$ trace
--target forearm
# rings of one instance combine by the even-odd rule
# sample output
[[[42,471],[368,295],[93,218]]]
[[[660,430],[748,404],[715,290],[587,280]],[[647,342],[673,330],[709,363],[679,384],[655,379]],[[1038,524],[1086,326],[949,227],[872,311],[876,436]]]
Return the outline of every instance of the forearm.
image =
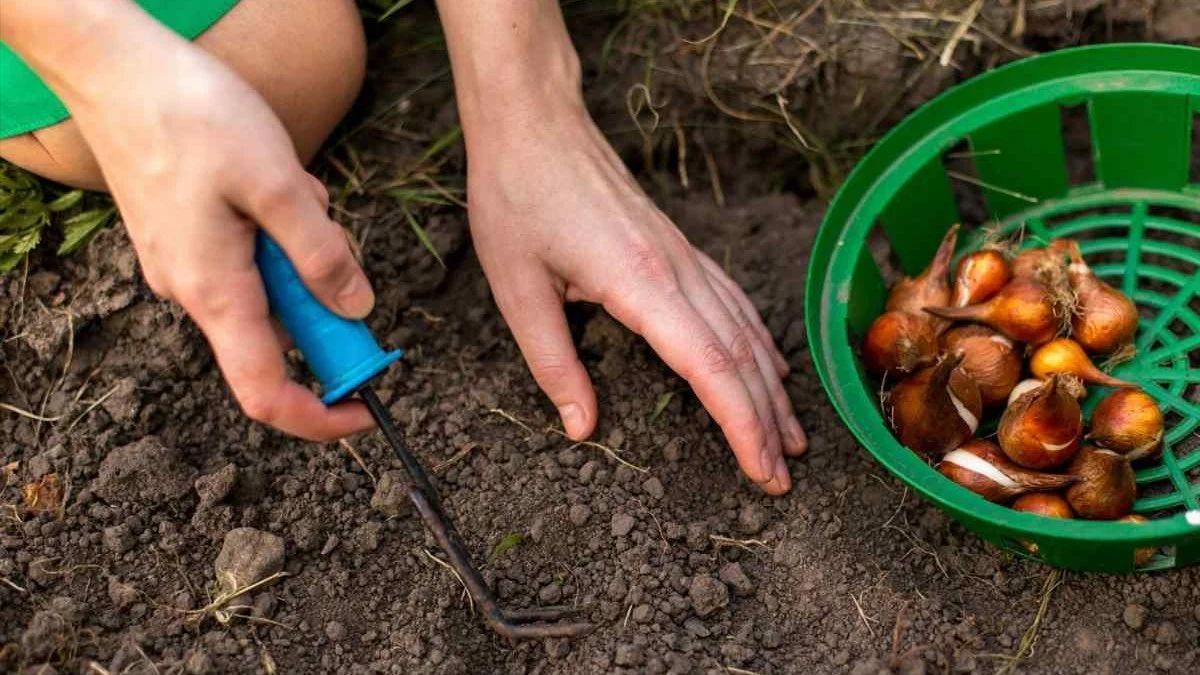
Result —
[[[437,4],[449,47],[461,120],[470,145],[477,129],[520,129],[549,124],[564,117],[573,118],[586,115],[581,92],[579,59],[572,45],[556,0],[514,0],[503,2],[478,2],[474,0],[438,0]]]
[[[176,37],[155,21],[131,0],[0,0],[0,39],[23,58],[69,106],[91,102],[108,94],[135,86],[140,65],[170,66],[163,58],[175,52],[169,48]]]

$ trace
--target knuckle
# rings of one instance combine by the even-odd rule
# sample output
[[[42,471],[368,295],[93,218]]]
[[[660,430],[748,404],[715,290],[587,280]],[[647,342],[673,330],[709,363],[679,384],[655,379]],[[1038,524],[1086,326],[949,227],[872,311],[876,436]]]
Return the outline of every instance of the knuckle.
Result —
[[[266,424],[270,424],[276,416],[276,408],[273,396],[265,395],[260,392],[249,392],[239,397],[239,403],[245,415],[255,421]]]
[[[296,193],[296,181],[289,173],[281,172],[272,172],[259,179],[252,194],[251,201],[252,209],[259,214],[265,214],[278,213],[293,201]]]
[[[544,387],[552,387],[560,384],[567,378],[570,368],[561,358],[553,356],[543,355],[531,357],[529,361],[530,369],[535,379]]]
[[[298,271],[305,279],[319,283],[323,283],[335,281],[346,275],[350,270],[351,257],[345,242],[338,237],[328,237],[321,244],[302,259],[297,266]]]
[[[678,285],[674,271],[669,258],[661,249],[646,242],[639,242],[629,245],[625,253],[631,274],[635,280],[661,288],[672,288]]]
[[[742,440],[749,449],[759,450],[767,445],[767,431],[761,420],[755,414],[748,414],[732,422],[729,431],[731,436]]]
[[[699,353],[699,364],[703,374],[716,375],[727,373],[736,369],[737,365],[729,350],[723,345],[715,340],[701,346]]]
[[[744,328],[739,328],[732,340],[728,350],[735,364],[741,369],[745,369],[757,366],[753,345],[753,341],[748,331]]]

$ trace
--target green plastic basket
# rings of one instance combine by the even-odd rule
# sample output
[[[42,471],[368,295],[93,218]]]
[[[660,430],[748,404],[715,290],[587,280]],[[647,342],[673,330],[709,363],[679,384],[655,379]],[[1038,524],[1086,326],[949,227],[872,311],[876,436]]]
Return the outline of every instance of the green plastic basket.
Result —
[[[856,167],[829,208],[812,253],[806,291],[807,328],[815,367],[837,411],[856,437],[888,470],[983,538],[1026,556],[1018,542],[1037,542],[1040,558],[1055,566],[1086,571],[1126,572],[1135,570],[1134,555],[1138,548],[1153,547],[1160,551],[1141,571],[1183,566],[1200,560],[1200,297],[1200,175],[1191,150],[1200,106],[1200,48],[1142,44],[1077,48],[1029,58],[976,77],[931,101],[892,130]],[[983,226],[1024,234],[1026,246],[1063,236],[1076,237],[1096,273],[1131,296],[1142,310],[1136,357],[1113,371],[1119,377],[1135,381],[1158,400],[1168,421],[1164,459],[1137,472],[1140,493],[1134,509],[1152,520],[1144,524],[1048,519],[992,504],[949,481],[894,438],[879,409],[878,382],[866,375],[857,356],[858,341],[870,322],[883,311],[891,262],[908,275],[923,269],[949,225],[965,220],[960,252],[979,247]],[[1090,133],[1091,153],[1069,153],[1063,132],[1074,118]],[[1067,162],[1092,164],[1089,178],[1072,182]],[[1088,414],[1104,391],[1094,390],[1083,408]],[[982,202],[971,212],[971,193]]]

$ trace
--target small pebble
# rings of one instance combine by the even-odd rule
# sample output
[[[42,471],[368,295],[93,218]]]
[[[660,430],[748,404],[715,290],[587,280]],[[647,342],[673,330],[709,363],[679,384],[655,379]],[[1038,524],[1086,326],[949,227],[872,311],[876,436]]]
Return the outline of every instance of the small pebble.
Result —
[[[642,483],[642,489],[648,495],[654,499],[662,499],[665,493],[664,488],[660,480],[656,477],[651,477]]]
[[[589,507],[583,504],[573,504],[569,509],[568,514],[568,518],[571,523],[576,526],[583,526],[587,522],[591,515],[591,511]]]
[[[693,578],[689,590],[689,596],[693,609],[699,617],[706,617],[729,604],[729,592],[727,587],[720,581],[709,575],[698,575]]]
[[[347,634],[347,630],[341,622],[337,621],[331,621],[325,625],[325,634],[332,642],[338,642],[345,638]]]
[[[625,513],[617,513],[612,516],[611,527],[612,535],[616,537],[623,537],[629,534],[636,522],[633,516]]]
[[[1147,611],[1144,606],[1137,604],[1130,604],[1124,610],[1123,615],[1123,619],[1127,626],[1134,630],[1140,630],[1144,627],[1147,615]]]

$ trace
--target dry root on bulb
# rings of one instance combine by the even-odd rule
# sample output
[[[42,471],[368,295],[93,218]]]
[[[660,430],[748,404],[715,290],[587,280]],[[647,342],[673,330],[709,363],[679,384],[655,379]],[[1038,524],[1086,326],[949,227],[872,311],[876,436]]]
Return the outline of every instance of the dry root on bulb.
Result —
[[[933,366],[924,369],[898,384],[890,393],[886,401],[886,414],[900,442],[911,449],[937,458],[957,448],[973,436],[982,414],[982,405],[978,387],[958,366],[962,360],[961,355],[949,355]]]
[[[1092,414],[1091,429],[1086,438],[1097,445],[1125,456],[1130,462],[1156,455],[1161,449],[1164,432],[1164,417],[1156,401],[1141,389],[1120,389],[1113,392],[1100,402]]]
[[[1030,360],[1030,368],[1034,375],[1044,379],[1055,374],[1061,375],[1065,374],[1074,375],[1087,383],[1119,388],[1137,386],[1132,383],[1113,377],[1102,371],[1094,364],[1080,345],[1070,338],[1058,338],[1043,345],[1036,350]]]
[[[957,308],[932,306],[925,308],[927,312],[947,320],[977,322],[990,326],[1015,341],[1038,345],[1048,342],[1058,335],[1063,325],[1063,320],[1046,286],[1034,280],[1019,277],[1014,279],[992,298],[980,304]]]
[[[993,502],[1004,503],[1020,495],[1032,492],[1052,491],[1061,489],[1077,481],[1073,476],[1050,474],[1029,470],[1012,463],[996,444],[983,439],[974,439],[947,454],[937,466],[938,471],[956,483]]]
[[[949,272],[957,239],[959,225],[955,224],[949,228],[928,267],[918,277],[906,277],[896,282],[891,289],[886,305],[887,311],[905,311],[920,315],[923,307],[931,305],[944,305],[949,303],[951,296],[951,290],[949,282]]]
[[[955,308],[982,303],[998,293],[1013,277],[1007,258],[997,249],[985,249],[965,255],[957,265],[953,287],[953,295],[950,305]]]
[[[928,317],[901,311],[888,311],[876,318],[868,329],[863,341],[862,354],[865,367],[875,376],[908,374],[934,362],[938,352],[933,323]]]
[[[1001,418],[998,435],[1001,448],[1011,460],[1024,467],[1035,469],[1049,469],[1063,465],[1073,457],[1078,450],[1083,427],[1081,410],[1078,402],[1058,376],[1051,376],[1048,380],[1018,396],[1006,409]]]
[[[1136,479],[1129,462],[1122,456],[1112,451],[1086,446],[1076,455],[1067,472],[1080,480],[1067,489],[1066,496],[1074,512],[1081,518],[1096,520],[1114,520],[1130,514],[1136,497]]]
[[[1156,555],[1157,549],[1151,547],[1135,548],[1134,557],[1134,562],[1136,567],[1141,567],[1149,563]],[[1132,514],[1121,518],[1120,517],[1119,522],[1125,522],[1135,524],[1145,524],[1149,520],[1142,515]]]
[[[1012,341],[994,330],[978,325],[967,325],[951,329],[944,334],[941,341],[946,353],[961,353],[964,357],[960,366],[979,388],[984,407],[997,406],[1006,402],[1010,393],[1020,380],[1022,368],[1022,362]]]
[[[1054,243],[1066,251],[1071,261],[1068,270],[1068,276],[1076,299],[1072,324],[1072,336],[1083,348],[1092,353],[1109,354],[1132,342],[1138,323],[1138,312],[1136,306],[1129,297],[1098,278],[1084,260],[1078,245],[1074,240],[1059,240]]]

